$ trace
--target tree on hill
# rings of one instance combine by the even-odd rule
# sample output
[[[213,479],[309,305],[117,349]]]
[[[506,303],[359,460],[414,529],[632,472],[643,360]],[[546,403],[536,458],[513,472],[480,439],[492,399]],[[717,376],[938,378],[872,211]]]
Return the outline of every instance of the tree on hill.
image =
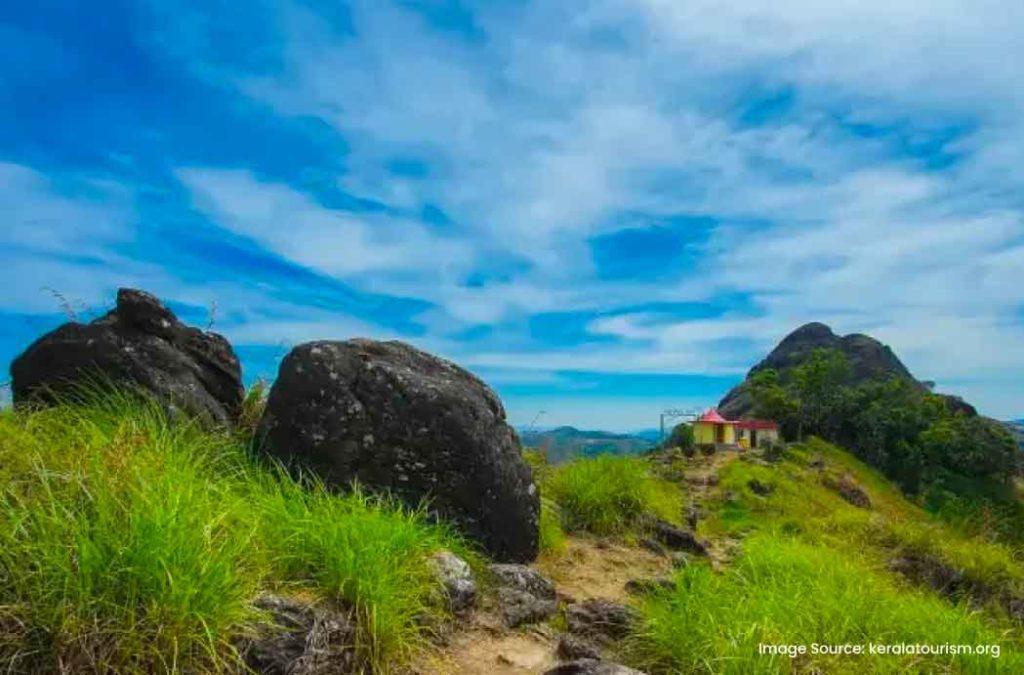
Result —
[[[686,453],[692,452],[695,446],[695,439],[692,426],[688,423],[683,422],[674,427],[669,437],[665,442],[664,447],[669,448],[673,448],[678,447]]]
[[[904,378],[875,379],[850,384],[850,368],[846,356],[837,349],[817,348],[805,361],[789,370],[784,380],[776,370],[768,369],[755,373],[747,383],[755,414],[779,421],[785,438],[793,439],[812,434],[846,446],[867,462],[881,469],[909,492],[915,492],[953,477],[1005,482],[1016,470],[1017,454],[1013,440],[1003,428],[984,418],[950,407],[947,398],[929,392]]]

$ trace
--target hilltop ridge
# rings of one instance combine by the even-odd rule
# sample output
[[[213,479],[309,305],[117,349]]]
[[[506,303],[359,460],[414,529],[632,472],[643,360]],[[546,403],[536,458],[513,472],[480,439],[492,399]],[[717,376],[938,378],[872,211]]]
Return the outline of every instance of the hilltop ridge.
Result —
[[[768,355],[749,370],[744,381],[730,390],[718,404],[719,411],[728,418],[741,418],[750,414],[754,405],[748,389],[749,380],[759,372],[774,368],[784,380],[791,369],[805,362],[816,349],[834,349],[844,353],[850,365],[848,384],[855,385],[868,381],[895,378],[905,381],[922,392],[930,390],[930,384],[916,379],[898,357],[892,348],[871,336],[859,333],[838,335],[826,324],[819,322],[811,322],[801,326],[785,336]],[[958,396],[943,395],[951,410],[958,410],[970,415],[978,414],[976,409]]]

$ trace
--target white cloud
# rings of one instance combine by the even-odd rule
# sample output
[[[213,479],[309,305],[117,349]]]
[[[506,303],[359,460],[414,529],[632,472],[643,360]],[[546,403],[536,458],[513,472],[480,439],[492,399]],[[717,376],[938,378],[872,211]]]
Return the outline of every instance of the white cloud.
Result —
[[[260,182],[249,171],[188,168],[177,171],[178,178],[191,190],[196,207],[227,229],[249,238],[299,264],[345,279],[370,276],[379,272],[419,274],[421,279],[435,275],[443,276],[459,272],[463,263],[471,258],[471,246],[464,241],[446,239],[433,235],[417,221],[365,213],[353,213],[330,209],[315,202],[308,196],[286,185]]]
[[[466,355],[476,364],[508,367],[737,373],[765,346],[806,320],[825,320],[841,332],[868,330],[889,341],[920,376],[957,382],[972,373],[1019,372],[1019,318],[1024,222],[1019,196],[1024,186],[1024,6],[1014,2],[879,0],[748,0],[725,4],[708,0],[597,0],[583,3],[536,2],[511,8],[477,7],[482,37],[465,41],[431,28],[420,15],[374,1],[353,4],[354,33],[339,33],[310,11],[285,5],[283,69],[271,74],[220,73],[239,90],[285,115],[315,115],[336,128],[350,146],[341,188],[412,213],[426,204],[439,206],[458,224],[458,239],[443,239],[403,219],[356,216],[326,209],[293,188],[258,181],[250,174],[206,169],[181,172],[201,208],[223,224],[302,264],[381,292],[426,299],[438,305],[422,317],[435,337],[469,326],[519,320],[540,311],[622,309],[622,315],[593,322],[593,333],[620,339],[614,348],[541,350],[530,344]],[[626,217],[654,220],[677,215],[708,216],[722,221],[697,263],[668,282],[597,280],[587,238],[619,228]],[[629,314],[623,308],[650,301],[712,300],[727,293],[751,294],[758,310],[754,319],[728,310],[724,318],[695,321]],[[754,92],[792,92],[792,108],[784,117],[750,127],[737,119]],[[459,273],[486,266],[496,251],[530,262],[501,281],[466,289]],[[931,166],[916,144],[940,143],[943,131],[961,129],[943,149],[958,161]],[[420,159],[430,167],[424,177],[391,177],[385,166],[394,157]],[[999,414],[1022,404],[1002,391],[991,409]],[[874,127],[874,133],[852,131],[853,123]],[[730,347],[739,338],[755,346]]]

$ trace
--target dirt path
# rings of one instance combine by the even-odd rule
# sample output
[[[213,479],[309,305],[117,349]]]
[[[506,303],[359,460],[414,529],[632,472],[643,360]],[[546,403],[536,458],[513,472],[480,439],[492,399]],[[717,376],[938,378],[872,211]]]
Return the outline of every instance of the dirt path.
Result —
[[[421,659],[412,671],[425,675],[537,675],[557,665],[558,630],[545,623],[517,629],[505,628],[496,608],[485,603],[474,615],[471,623],[450,638],[446,645]],[[672,559],[624,542],[585,536],[569,536],[567,551],[560,556],[540,559],[534,566],[554,583],[560,598],[568,603],[597,597],[626,603],[630,597],[624,585],[632,579],[647,579],[665,576],[672,571]],[[735,452],[722,452],[714,455],[696,457],[687,464],[685,476],[691,503],[699,506],[717,483],[717,471],[740,456]],[[711,542],[712,565],[718,567],[731,557],[732,544],[728,542]]]

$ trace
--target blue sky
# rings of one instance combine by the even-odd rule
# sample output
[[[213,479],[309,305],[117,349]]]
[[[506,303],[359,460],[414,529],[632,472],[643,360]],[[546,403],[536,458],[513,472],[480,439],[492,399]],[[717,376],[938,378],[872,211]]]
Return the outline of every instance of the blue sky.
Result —
[[[8,3],[0,11],[0,323],[0,357],[7,362],[39,334],[65,320],[58,292],[82,318],[103,311],[123,284],[160,294],[184,319],[222,331],[239,348],[247,379],[272,375],[289,346],[312,339],[366,336],[403,339],[454,359],[484,377],[501,393],[514,423],[527,423],[545,409],[541,423],[624,429],[655,426],[662,407],[710,405],[784,334],[809,319],[828,322],[839,332],[868,332],[891,344],[916,375],[965,396],[990,415],[1019,418],[1024,409],[1024,8],[1016,1],[800,0],[718,2],[676,0],[300,2],[205,2]]]

